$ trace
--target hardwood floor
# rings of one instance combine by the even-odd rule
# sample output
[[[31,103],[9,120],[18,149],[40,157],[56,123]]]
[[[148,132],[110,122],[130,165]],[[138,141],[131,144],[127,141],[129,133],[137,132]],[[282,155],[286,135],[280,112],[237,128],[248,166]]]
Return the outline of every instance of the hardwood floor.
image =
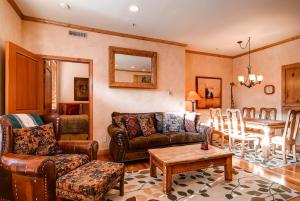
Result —
[[[300,192],[300,164],[289,165],[284,167],[272,169],[268,168],[264,168],[253,164],[243,160],[233,157],[233,166],[237,166],[242,168],[255,174],[288,187],[298,191]],[[150,168],[148,160],[141,160],[143,161],[138,161],[125,163],[126,166],[125,169],[126,172],[144,169]],[[111,157],[108,155],[99,155],[98,158],[99,160],[108,161],[112,161]],[[291,200],[292,201],[300,201],[300,197],[296,198]]]

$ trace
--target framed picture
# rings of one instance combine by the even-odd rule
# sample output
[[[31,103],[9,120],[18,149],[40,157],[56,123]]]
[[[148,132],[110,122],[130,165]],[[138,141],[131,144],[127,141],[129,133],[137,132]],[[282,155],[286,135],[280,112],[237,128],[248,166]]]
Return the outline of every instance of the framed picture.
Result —
[[[212,77],[208,77],[196,76],[196,91],[200,97],[200,100],[196,101],[196,108],[199,109],[217,108],[221,108],[222,106],[222,78]]]
[[[275,86],[273,85],[265,85],[264,88],[264,92],[266,95],[270,95],[275,93]]]
[[[81,78],[75,77],[74,80],[74,100],[77,101],[88,101],[89,99],[89,79],[87,78]]]

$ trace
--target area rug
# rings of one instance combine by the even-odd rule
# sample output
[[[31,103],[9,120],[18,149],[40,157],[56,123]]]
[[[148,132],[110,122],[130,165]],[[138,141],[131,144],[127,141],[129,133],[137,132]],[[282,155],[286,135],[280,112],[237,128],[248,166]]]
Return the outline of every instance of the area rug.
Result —
[[[184,201],[221,201],[225,200],[244,201],[278,201],[289,200],[300,195],[300,193],[281,185],[260,177],[234,166],[234,175],[232,181],[225,181],[224,176],[223,167],[218,168],[212,168],[204,169],[182,174],[173,175],[172,191],[167,195],[162,192],[162,175],[159,170],[157,178],[150,177],[150,173],[149,169],[126,173],[125,178],[125,195],[121,198],[118,191],[112,190],[108,193],[105,200],[108,201],[177,201],[181,200]]]
[[[276,153],[276,155],[271,154],[271,155],[268,161],[266,163],[264,160],[261,149],[258,149],[256,153],[253,149],[246,149],[246,151],[243,158],[241,155],[241,144],[237,143],[235,148],[231,148],[231,152],[233,152],[234,156],[247,161],[254,164],[266,168],[264,167],[271,168],[277,168],[282,167],[288,165],[295,164],[296,162],[294,162],[293,157],[290,155],[287,156],[287,162],[286,164],[284,163],[282,158],[282,154]],[[213,138],[213,145],[218,147],[221,148],[221,139],[218,135],[214,135]],[[229,142],[225,140],[225,144],[224,149],[225,150],[229,151],[228,143]],[[297,158],[297,163],[299,163],[300,161],[300,155],[298,154]],[[272,151],[270,148],[270,153],[272,153]]]

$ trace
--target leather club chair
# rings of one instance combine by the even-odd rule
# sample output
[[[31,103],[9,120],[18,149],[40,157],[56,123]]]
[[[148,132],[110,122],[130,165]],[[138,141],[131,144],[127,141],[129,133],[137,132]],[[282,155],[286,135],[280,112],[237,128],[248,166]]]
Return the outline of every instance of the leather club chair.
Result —
[[[0,200],[48,200],[52,201],[56,200],[56,187],[57,169],[56,164],[52,157],[44,156],[15,154],[12,152],[13,148],[13,135],[11,126],[2,122],[2,139],[0,139],[0,154],[1,158],[0,167]],[[87,155],[89,161],[97,159],[98,143],[95,141],[63,141],[57,140],[58,144],[63,153],[61,154],[71,154],[70,157],[72,154],[83,155]],[[45,123],[53,123],[56,136],[59,140],[59,114],[48,114],[41,117]],[[61,162],[63,167],[64,158]],[[74,164],[74,161],[68,160],[73,164]]]

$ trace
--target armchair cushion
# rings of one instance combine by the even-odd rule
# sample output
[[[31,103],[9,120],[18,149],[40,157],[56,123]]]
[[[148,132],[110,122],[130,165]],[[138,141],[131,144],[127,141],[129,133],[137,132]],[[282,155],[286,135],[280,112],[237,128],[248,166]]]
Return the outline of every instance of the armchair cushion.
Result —
[[[39,145],[36,151],[36,155],[53,155],[58,153],[62,153],[62,152],[57,145],[54,131],[53,127],[53,123],[51,123],[49,124],[43,125],[39,127],[38,128],[37,126],[38,130]]]
[[[87,155],[81,154],[59,154],[57,155],[48,157],[55,162],[56,174],[57,178],[62,176],[75,169],[89,162],[89,158]]]
[[[17,154],[22,154],[33,155],[35,154],[39,144],[38,129],[38,127],[34,127],[32,128],[21,128],[13,129],[14,138],[13,139],[13,152]]]

